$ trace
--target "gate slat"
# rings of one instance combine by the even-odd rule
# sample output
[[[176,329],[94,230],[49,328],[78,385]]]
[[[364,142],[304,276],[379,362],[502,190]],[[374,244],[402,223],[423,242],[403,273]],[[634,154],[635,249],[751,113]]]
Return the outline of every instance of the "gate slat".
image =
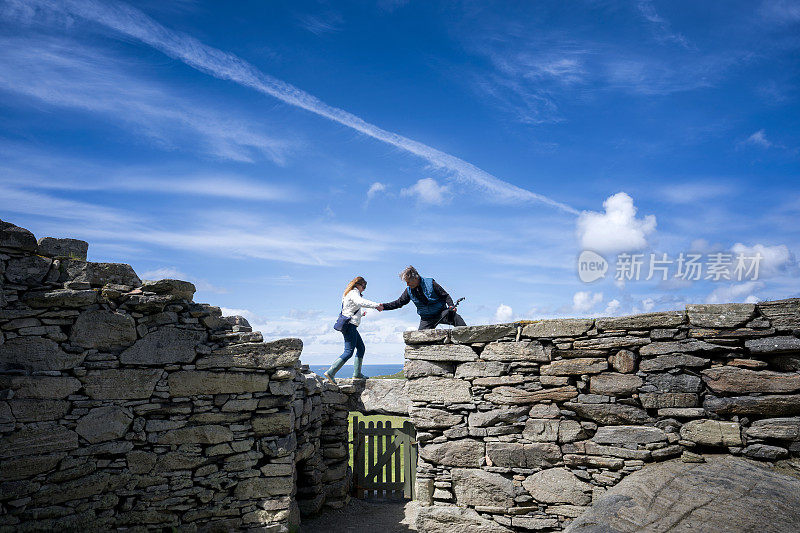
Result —
[[[393,481],[395,482],[395,486],[401,482],[401,466],[403,454],[405,453],[405,447],[403,443],[402,433],[397,432],[394,438],[397,444],[398,452],[394,456],[395,460]],[[391,494],[394,496],[398,496],[397,489]]]
[[[377,461],[373,463],[375,470],[375,475],[374,479],[378,484],[382,484],[385,480],[383,478],[383,470],[382,465],[377,464]],[[377,452],[378,458],[383,458],[384,442],[384,435],[377,435]],[[376,497],[380,498],[384,497],[382,489],[376,492]],[[378,420],[377,425],[379,429],[383,427],[383,422],[379,421]]]
[[[367,477],[371,478],[369,469],[371,469],[371,465],[374,464],[375,454],[375,447],[374,436],[370,434],[369,439],[369,461],[367,464]],[[369,428],[372,429],[375,427],[375,423],[371,421],[369,423]],[[371,491],[367,491],[367,497],[373,497],[373,491],[369,490]]]

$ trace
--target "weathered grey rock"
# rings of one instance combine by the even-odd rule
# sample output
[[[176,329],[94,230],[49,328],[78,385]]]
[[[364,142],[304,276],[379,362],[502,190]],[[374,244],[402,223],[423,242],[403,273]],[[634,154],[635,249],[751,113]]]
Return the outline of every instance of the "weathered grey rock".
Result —
[[[631,374],[609,373],[596,374],[590,378],[590,393],[611,396],[624,395],[630,395],[636,393],[638,389],[643,383],[642,378]]]
[[[682,439],[691,441],[701,445],[714,446],[741,446],[742,442],[741,437],[741,429],[739,424],[735,422],[728,422],[704,419],[702,420],[692,420],[683,425],[680,430],[680,434]]]
[[[302,340],[295,338],[288,338],[269,342],[237,344],[215,350],[211,356],[199,358],[196,363],[197,369],[218,368],[258,368],[268,370],[283,367],[294,367],[298,362],[303,345]]]
[[[0,220],[0,248],[6,248],[31,252],[36,251],[37,247],[36,239],[32,233],[26,229],[22,228],[10,223]]]
[[[156,384],[163,372],[160,368],[154,369],[112,369],[92,371],[80,379],[89,398],[100,400],[111,399],[141,399],[148,398],[152,395]]]
[[[472,439],[458,439],[440,443],[432,443],[421,446],[419,452],[421,457],[427,461],[444,466],[462,467],[481,468],[485,452],[484,442]]]
[[[742,453],[746,456],[756,459],[774,461],[774,460],[786,458],[789,454],[785,448],[763,444],[751,444],[743,449]]]
[[[576,412],[580,417],[587,418],[604,425],[644,425],[655,421],[642,409],[633,406],[621,404],[588,404],[572,402],[568,402],[564,404],[565,408]]]
[[[129,315],[103,310],[88,310],[80,314],[72,327],[70,335],[70,343],[83,347],[103,351],[130,346],[135,342],[137,337],[135,320]]]
[[[293,411],[282,411],[265,415],[257,415],[253,417],[251,421],[254,433],[258,436],[276,436],[285,435],[291,432],[295,419]]]
[[[152,292],[158,294],[170,296],[177,300],[187,300],[191,301],[196,290],[195,285],[189,282],[175,279],[164,279],[156,281],[142,281],[142,290]]]
[[[559,421],[558,442],[563,443],[567,443],[586,438],[586,433],[584,428],[578,421],[569,419],[562,419]]]
[[[412,407],[409,411],[409,415],[413,422],[415,428],[420,429],[448,428],[463,422],[463,416],[439,409],[425,408],[416,408]]]
[[[12,458],[7,458],[0,462],[0,479],[7,481],[12,481],[32,477],[37,475],[54,469],[57,465],[64,457],[66,453],[62,452],[48,455],[36,455]]]
[[[555,419],[543,419],[529,418],[522,433],[523,438],[535,442],[555,442],[558,440],[559,426],[559,420]]]
[[[700,392],[702,385],[700,377],[689,374],[651,374],[646,377],[646,390],[655,390],[663,392],[678,392],[695,393]]]
[[[769,302],[762,302],[756,305],[760,312],[768,319],[773,327],[780,331],[784,331],[794,329],[800,329],[800,298],[789,299]]]
[[[800,508],[796,505],[800,482],[795,478],[764,469],[747,460],[728,456],[706,456],[707,463],[683,463],[678,459],[646,466],[643,470],[633,473],[607,492],[591,509],[577,519],[566,529],[565,533],[593,533],[603,531],[623,533],[642,531],[657,533],[672,531],[701,531],[709,533],[760,531],[768,524],[768,529],[777,533],[795,532],[800,521]],[[678,495],[691,495],[691,497],[675,497]]]
[[[407,345],[405,349],[405,358],[411,360],[418,359],[432,361],[454,362],[469,361],[474,361],[478,359],[478,355],[470,346],[454,344],[446,345]]]
[[[710,360],[703,358],[685,354],[676,354],[672,355],[664,355],[658,356],[652,359],[644,359],[639,362],[639,370],[645,372],[658,372],[680,367],[689,367],[696,368],[710,365]]]
[[[13,338],[0,345],[0,369],[6,370],[22,368],[29,371],[50,370],[64,370],[73,368],[81,364],[86,354],[73,354],[64,352],[55,342],[49,339],[35,336],[26,336]]]
[[[649,409],[686,408],[696,407],[699,402],[699,395],[695,393],[667,392],[655,392],[653,393],[640,393],[639,399],[643,407]]]
[[[800,414],[800,394],[787,395],[741,396],[723,398],[711,396],[705,396],[704,407],[707,411],[721,415],[738,415],[772,417]]]
[[[674,327],[685,323],[687,314],[683,311],[667,311],[663,312],[648,313],[621,317],[603,318],[599,318],[595,321],[598,331],[617,330],[637,330],[653,328],[665,328]]]
[[[800,440],[800,417],[793,417],[789,418],[771,418],[754,421],[750,427],[746,431],[746,435],[753,438],[768,439],[791,440],[796,441]]]
[[[361,381],[356,392],[350,395],[350,410],[370,413],[391,414],[407,416],[409,412],[409,398],[407,392],[409,381],[401,379],[369,379],[365,381],[359,380],[352,380],[354,382]],[[346,382],[350,380],[341,380]]]
[[[640,356],[647,356],[668,354],[694,352],[709,352],[725,350],[725,347],[712,344],[701,340],[687,339],[688,340],[675,341],[653,342],[639,349]]]
[[[403,332],[403,337],[405,344],[443,344],[448,337],[448,330],[444,329],[434,329],[432,330],[415,330]]]
[[[582,335],[592,328],[594,324],[594,319],[556,319],[554,320],[543,320],[524,326],[522,333],[523,336],[537,338],[574,337]]]
[[[93,287],[101,287],[108,284],[126,285],[133,287],[137,287],[141,286],[141,281],[130,265],[118,263],[101,263],[71,260],[65,260],[62,263],[66,271],[66,280],[89,283]]]
[[[58,307],[77,308],[89,306],[97,302],[99,293],[95,290],[84,290],[59,289],[50,291],[34,291],[26,293],[24,298],[24,302],[31,307],[36,308]]]
[[[44,237],[39,239],[37,253],[46,256],[56,258],[68,258],[81,261],[85,261],[87,257],[88,247],[88,242],[80,240],[68,238],[60,238]]]
[[[513,506],[515,493],[512,480],[496,473],[489,472],[479,469],[472,469],[455,468],[451,470],[453,492],[455,495],[456,503],[461,506],[488,506],[509,507]]]
[[[641,346],[651,343],[649,337],[624,336],[618,337],[603,337],[578,340],[573,343],[573,347],[580,350],[604,350],[616,348],[625,348],[630,347]]]
[[[5,277],[10,283],[23,285],[34,286],[39,285],[43,282],[51,267],[52,261],[49,259],[35,255],[29,255],[20,257],[13,257],[8,260],[5,271]]]
[[[50,376],[4,376],[0,375],[0,389],[11,389],[14,393],[14,398],[54,399],[55,400],[63,399],[77,391],[83,386],[78,379],[72,377]]]
[[[408,379],[412,379],[429,376],[442,376],[453,377],[454,371],[454,365],[450,362],[446,362],[419,360],[412,360],[406,359],[404,365],[404,376]]]
[[[636,371],[638,356],[633,351],[622,349],[624,350],[620,350],[609,358],[609,362],[614,369],[621,373],[629,374]]]
[[[773,337],[767,337],[763,338],[746,340],[745,343],[746,348],[752,353],[773,353],[796,352],[800,351],[800,338],[789,336],[777,336]]]
[[[168,431],[159,437],[158,442],[162,444],[218,444],[222,442],[227,442],[233,440],[233,434],[230,429],[220,425],[203,425],[176,429]]]
[[[560,464],[562,460],[561,450],[556,443],[535,443],[527,444],[511,442],[499,442],[493,441],[486,443],[486,455],[492,466],[497,466],[511,468],[548,468]]]
[[[242,372],[233,373],[198,371],[182,371],[171,373],[168,378],[169,391],[171,396],[181,397],[208,394],[239,394],[249,392],[265,392],[269,384],[269,377],[265,374],[246,373]]]
[[[480,355],[481,359],[488,361],[497,361],[548,362],[550,358],[548,353],[546,353],[541,343],[535,341],[505,342],[496,341],[488,344],[483,350]]]
[[[687,313],[690,323],[695,326],[714,328],[731,328],[741,326],[750,320],[755,314],[756,307],[755,304],[738,303],[731,303],[727,304],[693,304],[687,305]]]
[[[21,456],[45,454],[54,452],[74,450],[78,447],[78,437],[76,433],[56,423],[49,422],[40,424],[26,425],[0,440],[0,458],[13,458]]]
[[[572,472],[564,468],[549,468],[527,477],[522,484],[535,500],[544,503],[563,503],[575,505],[588,505],[592,499],[592,485],[578,479]]]
[[[800,390],[800,373],[785,373],[762,370],[757,371],[731,366],[719,366],[707,369],[702,372],[703,379],[708,387],[716,392],[727,393],[751,393],[755,392],[772,393],[781,393],[794,392]]]
[[[408,396],[410,400],[415,401],[430,402],[453,403],[466,403],[472,400],[471,390],[469,382],[459,379],[440,377],[427,377],[409,381],[408,386]]]
[[[416,529],[421,532],[432,533],[452,533],[457,530],[472,533],[509,533],[513,531],[494,521],[482,518],[475,510],[453,506],[429,506],[420,508],[416,521]]]
[[[15,398],[7,402],[10,409],[15,419],[20,422],[32,422],[49,421],[61,419],[69,412],[71,402],[60,400],[30,399],[19,399]]]
[[[633,443],[638,444],[647,444],[667,440],[667,436],[664,431],[656,427],[644,426],[605,426],[599,428],[592,439],[592,441],[602,444],[624,445]]]
[[[524,407],[519,408],[511,408],[495,409],[488,411],[471,412],[468,417],[468,425],[474,427],[484,427],[493,426],[500,423],[507,424],[523,423],[528,414],[528,409]]]
[[[234,493],[234,497],[242,500],[264,498],[289,494],[291,490],[292,484],[291,478],[281,477],[262,477],[258,478],[251,478],[238,482]]]
[[[191,363],[196,358],[196,346],[206,340],[207,334],[203,331],[189,330],[173,327],[163,327],[147,335],[120,354],[120,362],[126,364],[159,365],[177,363]]]
[[[450,330],[450,338],[453,343],[465,344],[472,343],[489,342],[497,340],[503,337],[515,336],[517,328],[516,324],[510,324],[501,324],[477,326],[466,326],[456,327]]]
[[[579,391],[573,386],[569,385],[565,386],[545,389],[533,392],[518,388],[506,386],[500,386],[493,389],[493,391],[485,396],[486,400],[498,405],[509,405],[530,404],[537,403],[544,400],[552,400],[559,401],[571,399],[577,397]]]
[[[79,419],[75,430],[78,434],[92,444],[121,438],[125,435],[133,420],[133,416],[129,409],[118,406],[107,406],[93,409],[87,414]]]
[[[486,377],[497,377],[506,373],[507,365],[498,361],[477,361],[462,363],[457,366],[455,373],[455,377],[461,379],[470,379]]]
[[[573,375],[594,374],[602,372],[608,368],[608,361],[604,358],[577,358],[575,359],[567,359],[554,361],[547,365],[543,365],[540,370],[542,375]]]

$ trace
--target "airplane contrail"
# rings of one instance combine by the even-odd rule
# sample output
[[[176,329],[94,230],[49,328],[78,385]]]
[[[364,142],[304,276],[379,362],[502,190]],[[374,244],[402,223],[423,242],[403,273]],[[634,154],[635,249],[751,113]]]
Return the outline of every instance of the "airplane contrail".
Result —
[[[271,96],[293,106],[301,108],[424,159],[435,168],[450,171],[456,180],[476,186],[502,202],[540,202],[576,216],[579,212],[571,206],[504,181],[466,161],[414,140],[376,126],[345,110],[329,105],[307,92],[263,72],[248,62],[234,55],[204,44],[194,37],[168,29],[139,10],[123,3],[82,0],[31,0],[18,5],[20,10],[25,11],[35,6],[94,22],[148,45],[198,70],[220,79],[229,80]]]

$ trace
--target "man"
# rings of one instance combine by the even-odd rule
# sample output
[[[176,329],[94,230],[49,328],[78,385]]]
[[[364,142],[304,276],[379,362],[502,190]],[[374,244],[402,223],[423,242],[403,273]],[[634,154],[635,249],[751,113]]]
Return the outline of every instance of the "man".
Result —
[[[432,329],[438,324],[448,324],[456,326],[466,326],[464,320],[456,313],[453,301],[449,294],[432,278],[422,278],[413,266],[409,266],[400,273],[400,278],[406,283],[407,288],[398,299],[392,302],[382,304],[384,311],[400,308],[413,301],[420,316],[419,330]]]

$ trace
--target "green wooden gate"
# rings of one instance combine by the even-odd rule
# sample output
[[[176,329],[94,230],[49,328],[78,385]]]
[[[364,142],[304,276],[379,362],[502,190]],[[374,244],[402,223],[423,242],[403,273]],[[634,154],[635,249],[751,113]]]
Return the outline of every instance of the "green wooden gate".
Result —
[[[390,421],[376,423],[371,421],[367,424],[354,416],[353,421],[353,495],[359,498],[401,498],[412,499],[417,465],[417,447],[415,430],[412,424],[407,420],[402,427],[393,428]]]

